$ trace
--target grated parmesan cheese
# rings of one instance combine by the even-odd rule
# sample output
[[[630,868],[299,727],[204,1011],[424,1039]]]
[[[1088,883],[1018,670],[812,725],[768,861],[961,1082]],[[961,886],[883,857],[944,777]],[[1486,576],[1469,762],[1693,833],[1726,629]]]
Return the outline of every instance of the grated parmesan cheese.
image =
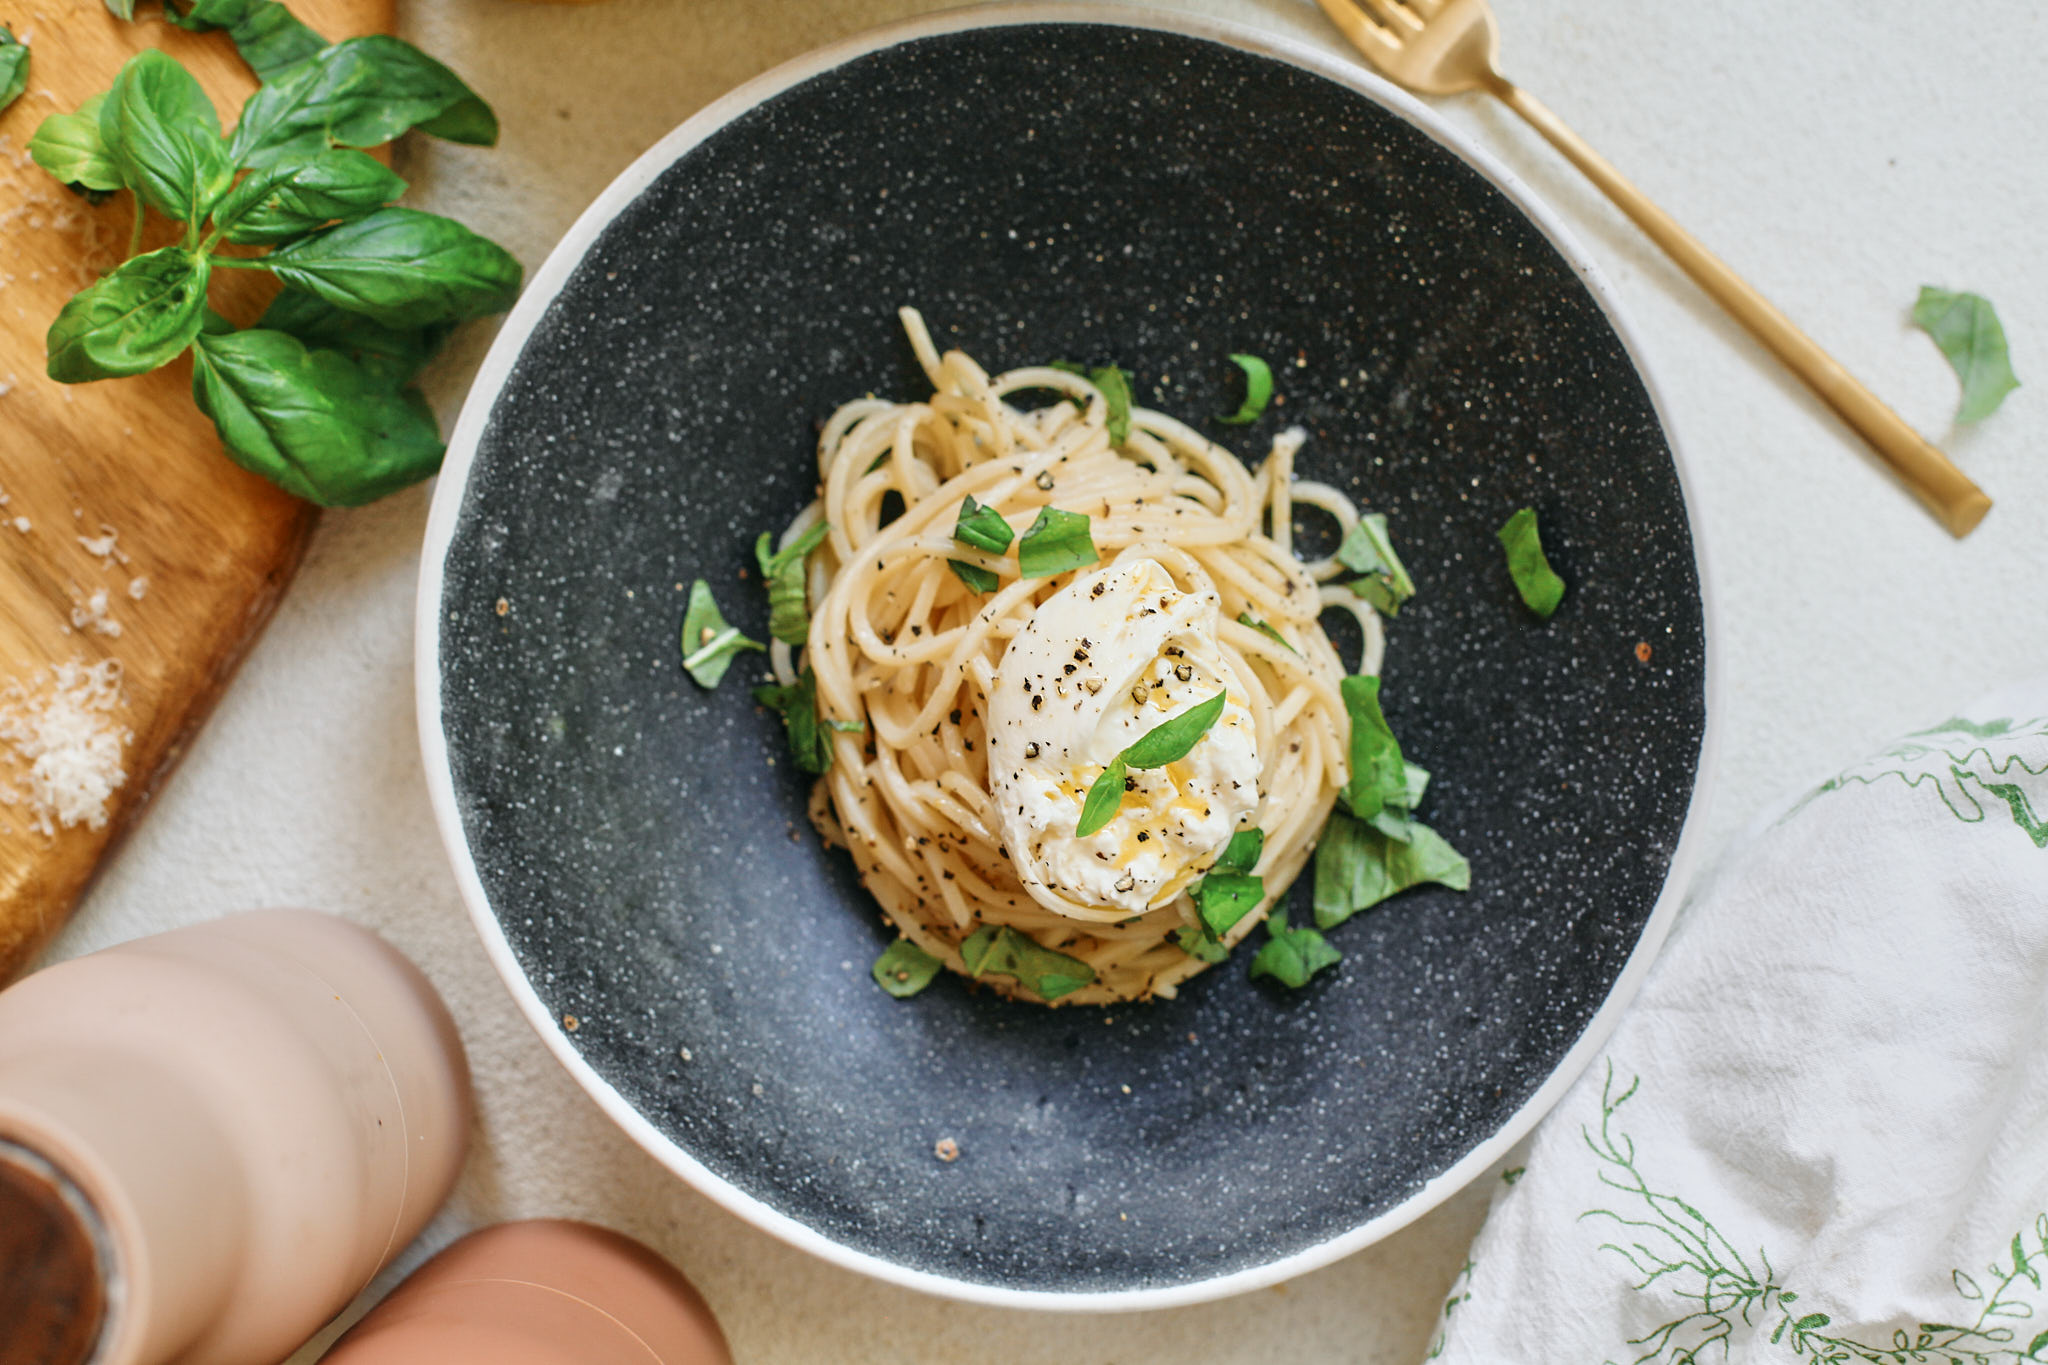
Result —
[[[108,801],[127,779],[121,752],[133,734],[115,720],[113,713],[122,702],[122,668],[117,660],[106,660],[90,665],[73,662],[58,664],[46,685],[40,677],[34,693],[15,680],[0,692],[0,739],[11,749],[13,758],[26,768],[27,790],[0,793],[8,805],[28,802],[31,826],[46,835],[82,824],[96,830],[106,826]]]
[[[127,590],[131,599],[139,601],[144,597],[150,587],[150,581],[147,575],[138,575],[130,580]]]

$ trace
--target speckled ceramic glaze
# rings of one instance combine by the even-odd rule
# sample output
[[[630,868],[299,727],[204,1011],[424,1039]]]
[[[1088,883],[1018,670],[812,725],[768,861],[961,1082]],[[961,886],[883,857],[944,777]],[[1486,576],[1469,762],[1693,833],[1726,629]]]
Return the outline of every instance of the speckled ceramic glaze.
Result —
[[[422,694],[429,760],[454,855],[489,943],[555,1050],[644,1143],[727,1204],[828,1256],[932,1289],[1013,1303],[1143,1306],[1245,1287],[1324,1260],[1414,1216],[1526,1127],[1582,1060],[1611,994],[1644,963],[1703,753],[1706,657],[1700,588],[1678,473],[1649,393],[1593,287],[1521,206],[1382,88],[1225,34],[995,16],[860,45],[726,101],[655,152],[574,234],[516,314],[471,401],[437,505],[423,599]],[[845,854],[820,849],[777,721],[748,700],[759,655],[707,694],[678,668],[684,587],[701,575],[748,634],[766,636],[750,545],[812,496],[816,424],[848,397],[927,395],[894,314],[906,302],[991,370],[1059,357],[1124,366],[1145,402],[1183,416],[1252,461],[1285,423],[1310,430],[1298,468],[1386,514],[1419,592],[1388,629],[1385,708],[1410,757],[1436,774],[1424,816],[1473,861],[1473,890],[1403,894],[1331,933],[1345,960],[1297,993],[1250,981],[1246,949],[1166,1002],[1046,1011],[945,978],[909,1002],[878,991],[868,966],[890,938]],[[1539,623],[1515,597],[1494,531],[1527,504],[1570,591],[1553,621]],[[1282,398],[1250,428],[1213,422],[1238,401],[1229,351],[1269,357]]]

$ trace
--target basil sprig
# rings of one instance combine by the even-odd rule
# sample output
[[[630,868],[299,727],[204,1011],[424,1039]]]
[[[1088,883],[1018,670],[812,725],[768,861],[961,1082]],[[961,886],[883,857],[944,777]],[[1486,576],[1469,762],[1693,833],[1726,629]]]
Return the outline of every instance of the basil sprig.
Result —
[[[1267,920],[1269,937],[1255,956],[1250,969],[1251,978],[1270,977],[1288,988],[1299,989],[1316,973],[1341,961],[1342,953],[1327,942],[1319,932],[1310,928],[1289,928],[1287,911],[1279,909]]]
[[[456,140],[489,143],[497,130],[487,106],[447,69],[398,39],[374,36],[330,45],[273,0],[171,0],[169,22],[196,31],[225,29],[263,81],[232,133],[224,133],[211,103],[187,69],[160,50],[143,51],[124,65],[108,91],[43,122],[29,143],[31,155],[50,175],[91,196],[126,188],[136,198],[135,242],[141,241],[144,205],[185,224],[182,241],[123,263],[68,302],[48,330],[49,374],[73,384],[145,373],[194,350],[194,401],[212,418],[230,457],[297,495],[332,506],[364,503],[434,473],[443,455],[436,421],[412,381],[458,321],[507,308],[521,281],[521,266],[504,250],[449,219],[389,206],[406,182],[357,148],[377,145],[414,126]],[[255,328],[238,331],[206,306],[211,274],[219,267],[270,270],[289,286]],[[273,247],[268,255],[218,255],[222,243]],[[132,19],[132,2],[108,0],[114,14]]]
[[[0,112],[12,104],[26,90],[30,72],[31,53],[29,47],[21,42],[7,25],[0,23]]]
[[[972,976],[978,979],[985,974],[1010,975],[1047,1002],[1052,1001],[1092,983],[1097,978],[1094,969],[1085,962],[1044,947],[1014,928],[983,925],[961,943],[960,953]]]
[[[1221,423],[1229,425],[1244,425],[1253,422],[1264,412],[1272,397],[1274,384],[1270,366],[1262,359],[1254,355],[1233,353],[1227,357],[1244,372],[1246,387],[1245,397],[1236,413],[1216,419]]]
[[[1542,619],[1549,619],[1561,602],[1566,585],[1551,567],[1543,549],[1534,509],[1525,507],[1516,511],[1496,534],[1504,548],[1511,578],[1518,593],[1529,609]]]
[[[1006,553],[1014,534],[1004,517],[991,507],[980,504],[969,494],[964,500],[954,531],[954,539],[965,545],[999,556]],[[980,566],[959,559],[948,559],[949,568],[970,590],[979,593],[994,592],[1000,585],[999,575]]]
[[[755,553],[769,599],[771,637],[788,644],[801,645],[807,640],[810,620],[804,567],[807,556],[829,535],[829,524],[822,521],[814,524],[781,550],[773,550],[772,534],[763,531],[757,539]]]
[[[1386,616],[1396,615],[1400,606],[1415,595],[1415,585],[1393,548],[1384,514],[1365,514],[1346,536],[1336,555],[1338,563],[1363,576],[1348,583],[1352,593],[1365,599],[1377,611]]]
[[[738,653],[744,650],[765,650],[765,646],[747,637],[725,620],[717,606],[707,582],[700,578],[692,583],[680,635],[681,664],[696,683],[707,690],[716,688]]]
[[[1981,295],[1922,286],[1912,313],[1912,323],[1929,334],[1947,359],[1962,384],[1962,398],[1954,420],[1960,423],[1974,422],[1990,415],[2019,383],[2011,367],[2006,337],[1992,304]]]
[[[1018,542],[1019,573],[1024,578],[1049,577],[1098,562],[1100,555],[1092,539],[1091,519],[1085,514],[1066,511],[1049,505],[1042,508],[1037,517]]]
[[[1212,697],[1153,728],[1119,753],[1089,787],[1076,830],[1076,837],[1088,837],[1106,826],[1115,816],[1123,799],[1129,769],[1156,769],[1181,760],[1220,717],[1227,703],[1227,691],[1220,691]]]
[[[890,995],[899,999],[914,996],[928,986],[942,967],[942,960],[929,953],[907,937],[894,942],[876,959],[871,969],[872,978]]]

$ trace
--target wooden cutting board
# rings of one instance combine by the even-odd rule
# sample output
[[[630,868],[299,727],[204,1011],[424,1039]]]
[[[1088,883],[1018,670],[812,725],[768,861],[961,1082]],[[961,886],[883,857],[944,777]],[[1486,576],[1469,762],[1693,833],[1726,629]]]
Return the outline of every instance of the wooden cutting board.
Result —
[[[134,211],[125,191],[96,207],[59,186],[24,151],[40,120],[105,90],[123,61],[151,46],[164,48],[196,74],[228,124],[256,83],[224,34],[191,35],[163,23],[153,8],[143,23],[118,21],[99,0],[0,0],[0,16],[32,49],[29,91],[0,116],[0,497],[0,733],[13,716],[12,739],[0,734],[0,826],[0,985],[18,972],[65,920],[102,858],[141,814],[270,616],[303,551],[316,511],[231,463],[190,399],[189,359],[140,377],[64,387],[45,377],[45,331],[66,300],[124,256]],[[118,747],[122,780],[106,800],[102,820],[35,819],[30,728],[45,736],[64,725],[58,684],[110,659],[119,667],[118,694],[81,707],[83,719]],[[290,0],[294,13],[331,39],[391,29],[395,0]],[[272,287],[260,272],[219,272],[212,290],[213,305],[238,322],[254,319]],[[171,224],[152,220],[149,247],[174,238]]]

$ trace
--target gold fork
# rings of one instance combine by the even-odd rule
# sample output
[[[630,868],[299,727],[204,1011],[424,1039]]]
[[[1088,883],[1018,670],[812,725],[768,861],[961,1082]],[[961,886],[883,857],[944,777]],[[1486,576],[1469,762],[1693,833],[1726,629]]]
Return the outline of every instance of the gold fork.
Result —
[[[1502,100],[1571,161],[1697,283],[1856,431],[1957,538],[1968,534],[1989,510],[1992,500],[1940,451],[1919,435],[1731,269],[1653,203],[1541,103],[1497,71],[1498,34],[1487,0],[1318,0],[1326,14],[1375,68],[1398,84],[1423,94],[1446,95],[1481,88]]]

